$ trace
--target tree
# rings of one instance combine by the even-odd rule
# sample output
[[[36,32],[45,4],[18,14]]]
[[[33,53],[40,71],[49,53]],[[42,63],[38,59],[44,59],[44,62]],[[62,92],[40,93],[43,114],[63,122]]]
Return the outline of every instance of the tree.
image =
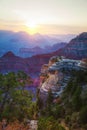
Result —
[[[58,120],[56,120],[51,116],[49,117],[45,118],[47,117],[43,118],[40,118],[38,124],[38,130],[65,130],[63,126],[59,125]]]
[[[82,108],[79,115],[79,119],[82,124],[87,124],[87,106],[86,106]]]
[[[53,103],[53,96],[51,88],[48,92],[48,94],[46,102],[46,111],[47,115],[51,115],[52,113],[52,108],[51,110]]]
[[[26,82],[25,82],[27,78],[27,75],[25,73],[19,72],[15,74],[16,73],[11,72],[5,75],[0,74],[0,116],[2,120],[4,117],[8,119],[9,120],[15,120],[13,119],[23,120],[25,118],[29,118],[29,107],[31,106],[32,100],[32,94],[28,93],[30,92],[26,90],[25,91],[24,86]],[[20,78],[21,77],[22,82],[19,80]],[[31,80],[30,78],[30,82],[31,84]]]
[[[64,116],[65,112],[63,108],[64,107],[58,104],[56,104],[52,106],[52,114],[56,120],[57,119],[62,118]]]
[[[51,88],[48,92],[47,102],[46,100],[47,104],[47,106],[53,105],[52,104],[53,100],[53,96]]]
[[[80,96],[81,94],[81,90],[82,90],[80,86],[77,86],[76,91],[75,91],[73,96],[72,99],[72,104],[73,108],[75,111],[79,111],[82,105],[82,101]]]

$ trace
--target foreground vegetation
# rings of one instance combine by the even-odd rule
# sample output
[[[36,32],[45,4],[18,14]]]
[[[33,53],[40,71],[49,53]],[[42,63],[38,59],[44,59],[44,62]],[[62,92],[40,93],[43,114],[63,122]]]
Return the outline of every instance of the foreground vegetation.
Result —
[[[47,100],[44,105],[43,99],[42,101],[41,97],[40,99],[39,92],[37,92],[37,97],[36,101],[32,101],[33,95],[33,94],[26,90],[24,88],[26,84],[31,84],[32,82],[31,78],[26,74],[23,72],[14,73],[12,72],[5,75],[0,74],[0,122],[1,120],[0,126],[2,126],[2,124],[6,125],[6,130],[18,130],[19,128],[22,130],[28,130],[29,128],[27,121],[30,120],[35,119],[33,120],[38,120],[38,130],[81,130],[82,127],[84,129],[82,130],[87,130],[87,72],[81,71],[75,72],[77,71],[72,71],[71,74],[71,78],[68,83],[61,97],[57,97],[55,100],[50,89]]]
[[[87,71],[72,71],[70,75],[71,75],[71,78],[68,83],[64,91],[61,96],[61,97],[56,98],[56,103],[52,95],[51,91],[49,91],[49,94],[45,108],[40,109],[41,117],[40,121],[39,128],[43,130],[43,129],[47,130],[58,130],[63,129],[67,127],[68,130],[87,130]],[[65,127],[59,129],[59,124],[60,124]],[[42,103],[41,100],[40,102]],[[41,106],[40,103],[39,105]],[[64,73],[66,73],[65,71]],[[49,126],[49,129],[48,128]]]
[[[28,119],[32,119],[35,118],[36,106],[35,107],[36,103],[34,102],[32,102],[33,94],[25,89],[25,85],[29,85],[32,84],[32,79],[25,73],[21,71],[17,73],[15,73],[11,72],[7,74],[3,75],[4,74],[0,74],[0,122],[1,120],[0,126],[4,126],[2,127],[9,126],[5,128],[10,130],[10,127],[14,127],[14,129],[12,130],[16,130],[17,128],[15,127],[19,127],[22,126],[22,127],[26,126],[26,123]],[[15,125],[15,126],[13,125],[14,123]]]

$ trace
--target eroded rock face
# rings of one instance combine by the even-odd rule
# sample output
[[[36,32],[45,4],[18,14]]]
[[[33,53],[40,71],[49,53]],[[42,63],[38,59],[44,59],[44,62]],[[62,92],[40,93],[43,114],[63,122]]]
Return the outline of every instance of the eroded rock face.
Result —
[[[75,38],[70,41],[63,49],[59,49],[61,50],[55,52],[54,54],[61,55],[62,55],[68,58],[79,59],[86,58],[87,56],[87,32],[85,32],[79,35]]]
[[[49,74],[49,76],[46,80],[42,85],[40,90],[41,92],[45,91],[43,92],[48,92],[50,89],[54,91],[56,91],[57,87],[58,77],[58,75],[53,74]]]
[[[58,62],[59,59],[55,56],[56,57],[51,57],[48,63],[48,65],[46,64],[42,66],[40,77],[40,85],[39,85],[41,97],[44,97],[44,95],[47,96],[50,90],[51,90],[53,94],[55,97],[59,95],[59,93],[63,92],[62,91],[62,87],[60,87],[60,81],[62,81],[63,77],[63,76],[62,72],[58,71],[57,69],[53,70],[52,68],[51,70],[49,69],[53,64],[54,66],[54,63]]]
[[[85,61],[83,60],[84,61],[79,60],[67,59],[63,57],[54,56],[52,57],[51,57],[48,63],[48,66],[47,64],[42,66],[40,78],[40,91],[41,95],[44,94],[44,95],[48,95],[49,91],[51,90],[54,96],[55,97],[56,97],[60,96],[63,91],[63,90],[66,86],[71,76],[71,73],[69,73],[73,71],[71,70],[77,70],[75,71],[82,70],[84,71],[87,70],[86,61],[87,63],[86,59]]]

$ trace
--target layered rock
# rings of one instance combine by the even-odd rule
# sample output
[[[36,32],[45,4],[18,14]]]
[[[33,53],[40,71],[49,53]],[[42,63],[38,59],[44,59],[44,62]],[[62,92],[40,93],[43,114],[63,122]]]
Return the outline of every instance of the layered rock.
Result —
[[[60,82],[62,81],[63,77],[63,73],[57,70],[58,69],[53,70],[55,69],[50,69],[50,67],[52,67],[54,63],[58,62],[57,59],[58,61],[57,57],[52,57],[52,59],[51,57],[47,66],[47,64],[42,66],[40,77],[40,84],[39,89],[40,87],[40,93],[43,94],[47,95],[49,91],[50,90],[51,90],[54,96],[58,96],[59,92],[60,94],[62,90],[60,86]]]
[[[77,70],[83,70],[83,71],[87,70],[87,67],[85,61],[76,60],[68,59],[67,59],[63,57],[54,56],[50,58],[48,65],[47,64],[42,66],[40,78],[40,93],[46,95],[48,94],[50,90],[51,90],[54,96],[55,97],[60,96],[64,88],[66,87],[67,83],[69,80],[71,76],[70,72],[73,70],[79,71]],[[65,72],[67,73],[64,73]]]
[[[61,55],[62,55],[68,58],[78,59],[87,58],[87,32],[83,32],[85,33],[82,33],[75,38],[70,41],[65,47],[55,52],[54,54]]]

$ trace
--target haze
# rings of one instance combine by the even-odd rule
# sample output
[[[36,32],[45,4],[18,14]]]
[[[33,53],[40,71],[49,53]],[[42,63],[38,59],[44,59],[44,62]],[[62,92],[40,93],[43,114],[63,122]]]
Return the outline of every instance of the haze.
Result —
[[[34,33],[51,34],[69,34],[67,33],[75,34],[80,33],[84,31],[87,31],[87,0],[0,0],[0,30],[4,30],[21,31],[25,31],[32,34]]]

